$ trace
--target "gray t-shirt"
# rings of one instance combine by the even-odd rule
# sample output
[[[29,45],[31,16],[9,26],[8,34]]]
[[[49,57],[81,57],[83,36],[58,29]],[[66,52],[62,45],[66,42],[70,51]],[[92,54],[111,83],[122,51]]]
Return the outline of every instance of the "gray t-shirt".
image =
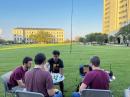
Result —
[[[47,71],[45,71],[39,68],[36,68],[32,69],[33,70],[27,72],[25,75],[25,84],[27,91],[36,92],[44,94],[45,97],[49,97],[48,93],[47,92],[48,89],[52,89],[53,87],[53,82],[51,74]]]

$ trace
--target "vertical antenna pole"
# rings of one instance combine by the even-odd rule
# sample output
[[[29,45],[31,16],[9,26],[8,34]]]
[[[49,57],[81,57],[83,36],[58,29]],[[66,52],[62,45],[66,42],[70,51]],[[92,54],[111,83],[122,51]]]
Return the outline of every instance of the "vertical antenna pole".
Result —
[[[73,35],[73,0],[72,0],[72,4],[71,15],[71,37],[70,50],[70,55],[72,51],[72,47]]]

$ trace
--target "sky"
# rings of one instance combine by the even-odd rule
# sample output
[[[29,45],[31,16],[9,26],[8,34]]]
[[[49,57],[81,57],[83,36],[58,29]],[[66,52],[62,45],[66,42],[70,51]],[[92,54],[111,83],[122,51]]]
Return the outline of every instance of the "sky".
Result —
[[[72,4],[72,0],[0,0],[0,33],[3,32],[0,35],[2,37],[9,40],[9,39],[13,39],[12,30],[14,28],[18,27],[45,28],[61,28],[65,30],[65,38],[68,39],[70,38],[71,26],[71,14]],[[102,31],[102,27],[103,9],[103,0],[74,0],[74,4],[73,25],[73,38],[77,36],[83,36],[89,33],[94,32],[100,32]]]

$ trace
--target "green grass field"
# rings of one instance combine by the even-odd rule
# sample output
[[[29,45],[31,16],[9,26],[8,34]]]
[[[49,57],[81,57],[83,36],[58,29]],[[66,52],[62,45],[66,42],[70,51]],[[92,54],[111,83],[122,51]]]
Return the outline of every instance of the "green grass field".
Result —
[[[41,52],[46,54],[47,58],[50,58],[51,56],[51,52],[55,49],[57,49],[61,51],[61,57],[64,61],[65,69],[65,90],[67,90],[66,94],[65,92],[66,97],[70,97],[72,92],[75,90],[76,86],[80,79],[78,69],[80,64],[88,64],[91,56],[96,55],[100,56],[101,60],[101,65],[103,69],[109,70],[109,64],[112,64],[112,69],[116,77],[116,80],[112,82],[110,88],[112,91],[114,95],[114,97],[123,97],[123,90],[129,86],[130,86],[130,74],[129,76],[130,68],[130,48],[124,47],[120,47],[110,46],[112,47],[106,46],[88,46],[78,45],[74,45],[73,48],[72,54],[69,53],[69,45],[58,45],[56,46],[38,46],[40,47],[35,46],[26,48],[27,47],[21,48],[17,48],[17,46],[13,49],[6,49],[10,47],[0,47],[0,75],[1,75],[13,69],[21,64],[23,57],[28,56],[34,57],[38,52]],[[0,82],[0,97],[4,96],[3,95],[2,86]]]

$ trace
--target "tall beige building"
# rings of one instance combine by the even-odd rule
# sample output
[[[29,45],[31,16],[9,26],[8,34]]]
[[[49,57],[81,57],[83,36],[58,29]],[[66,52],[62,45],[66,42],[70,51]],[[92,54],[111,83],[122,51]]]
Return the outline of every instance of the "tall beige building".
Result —
[[[130,24],[129,20],[130,22],[130,0],[104,0],[104,10],[103,25],[103,33],[109,34],[113,34],[119,31],[119,29],[125,25],[127,25],[129,22]]]

